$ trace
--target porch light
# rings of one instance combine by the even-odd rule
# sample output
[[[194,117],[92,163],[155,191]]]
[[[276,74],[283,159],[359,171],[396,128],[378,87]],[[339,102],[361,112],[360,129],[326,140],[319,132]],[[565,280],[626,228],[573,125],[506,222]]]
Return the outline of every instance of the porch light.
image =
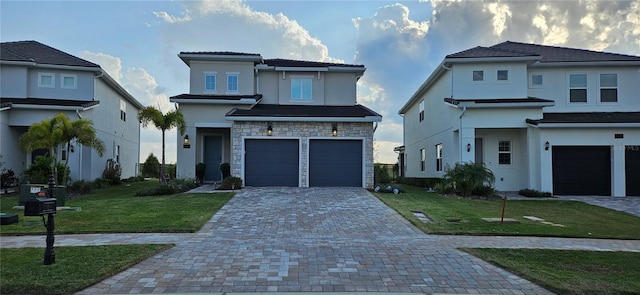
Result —
[[[70,153],[74,153],[75,149],[74,151],[74,145],[70,145],[69,147],[69,151]]]
[[[273,132],[273,128],[271,123],[268,123],[267,130],[267,134],[268,136],[272,136]]]
[[[469,142],[466,147],[467,152],[470,152],[471,148],[471,144]]]
[[[332,124],[332,136],[337,136],[337,124],[333,123],[335,124]]]
[[[547,150],[549,150],[550,146],[550,144],[547,140],[544,145],[544,149]]]
[[[185,135],[184,138],[183,148],[190,148],[190,140],[188,135]]]

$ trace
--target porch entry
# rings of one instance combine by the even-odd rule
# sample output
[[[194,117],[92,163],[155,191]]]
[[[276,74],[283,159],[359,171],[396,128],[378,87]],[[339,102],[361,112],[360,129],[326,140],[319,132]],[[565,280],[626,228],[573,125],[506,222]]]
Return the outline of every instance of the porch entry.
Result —
[[[221,174],[220,167],[222,155],[222,136],[204,136],[204,164],[206,165],[204,179],[205,182],[213,182],[222,180]]]
[[[484,163],[483,154],[483,138],[475,138],[475,163]]]

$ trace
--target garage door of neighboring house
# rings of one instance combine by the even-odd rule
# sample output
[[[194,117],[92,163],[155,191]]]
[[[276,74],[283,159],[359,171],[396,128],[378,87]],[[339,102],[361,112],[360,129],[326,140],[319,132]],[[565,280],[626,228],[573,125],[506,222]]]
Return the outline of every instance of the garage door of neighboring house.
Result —
[[[594,195],[611,196],[611,147],[607,146],[554,146],[552,149],[553,193],[557,195]]]
[[[319,139],[315,140],[310,140],[309,149],[309,187],[362,187],[363,183],[363,167],[362,140],[326,140]]]
[[[286,186],[299,187],[299,141],[296,139],[292,140],[288,139],[247,139],[245,142],[245,185],[250,186]]]
[[[628,196],[640,196],[640,146],[626,146],[625,150],[625,154],[626,194]]]

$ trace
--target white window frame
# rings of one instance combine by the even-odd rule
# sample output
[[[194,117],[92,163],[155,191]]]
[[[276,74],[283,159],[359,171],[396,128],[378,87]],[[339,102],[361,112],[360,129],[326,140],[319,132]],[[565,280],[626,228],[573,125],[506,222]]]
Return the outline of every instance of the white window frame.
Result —
[[[204,78],[204,88],[203,92],[206,93],[217,93],[217,72],[203,72]],[[207,86],[207,78],[209,77],[213,77],[214,81],[213,85],[213,89],[208,89]]]
[[[544,86],[544,75],[541,73],[531,73],[529,77],[529,88],[543,88]],[[533,76],[540,76],[541,80],[541,84],[534,84]]]
[[[424,99],[419,104],[419,122],[425,121]]]
[[[39,72],[38,75],[38,82],[37,80],[38,87],[45,88],[55,88],[55,74],[53,73],[43,72]],[[51,83],[49,84],[43,84],[42,82],[42,78],[46,76],[51,77]]]
[[[126,103],[125,101],[121,99],[120,102],[120,118],[121,120],[126,122]]]
[[[114,152],[114,158],[116,163],[120,163],[120,145],[116,145]]]
[[[497,161],[499,166],[511,166],[513,163],[513,141],[510,139],[500,139],[502,140],[498,140],[498,147],[497,145],[498,151],[498,156]],[[509,163],[500,163],[500,155],[502,154],[508,154],[509,156]],[[509,146],[508,144],[509,150],[507,151],[502,151],[501,148],[501,143],[504,142],[508,142]]]
[[[422,148],[420,150],[420,171],[424,172],[425,170],[426,172],[426,149]]]
[[[226,93],[231,94],[235,94],[239,93],[239,72],[228,72],[226,73],[227,77],[227,88]],[[234,90],[229,87],[233,84],[230,83],[230,77],[235,77],[236,81],[235,86],[236,89]]]
[[[588,104],[589,102],[589,91],[588,87],[589,83],[589,75],[586,73],[578,72],[574,72],[576,73],[568,73],[567,78],[567,84],[568,88],[567,97],[567,102],[570,104]],[[571,90],[575,90],[573,89],[578,90],[584,89],[585,91],[585,95],[586,101],[574,101],[576,102],[571,101]],[[571,76],[575,76],[577,75],[582,75],[586,77],[586,86],[572,87],[571,82]]]
[[[436,144],[435,149],[436,147],[436,171],[440,172],[443,171],[444,167],[443,166],[443,156],[442,158],[443,151],[443,147],[442,143],[438,143],[440,144]]]
[[[473,69],[471,72],[471,82],[474,83],[485,83],[486,81],[486,74],[485,76],[486,70],[482,69]],[[475,73],[477,72],[481,72],[482,74],[482,79],[480,80],[475,80]]]
[[[510,70],[506,68],[497,68],[495,71],[495,81],[498,83],[509,83],[510,81]],[[500,71],[505,71],[506,73],[506,79],[503,80],[499,79],[499,72],[502,72]]]
[[[291,86],[290,88],[291,94],[290,96],[292,101],[312,101],[313,99],[313,76],[291,76]],[[302,84],[301,83],[300,86],[300,97],[298,98],[294,97],[294,81],[300,81],[300,83],[305,80],[310,81],[310,97],[304,97],[303,95],[305,91]]]
[[[77,89],[77,84],[78,76],[74,74],[61,74],[60,77],[60,87],[64,89]],[[67,86],[64,84],[65,80],[65,78],[72,78],[73,80],[73,85],[69,86]]]
[[[618,104],[619,100],[619,92],[618,73],[604,72],[602,73],[598,73],[598,103],[601,104]],[[602,90],[606,90],[605,89],[611,90],[612,89],[616,90],[616,100],[614,101],[608,101],[606,102],[602,101]],[[615,75],[616,77],[616,81],[615,79],[616,85],[614,86],[602,86],[602,75]]]

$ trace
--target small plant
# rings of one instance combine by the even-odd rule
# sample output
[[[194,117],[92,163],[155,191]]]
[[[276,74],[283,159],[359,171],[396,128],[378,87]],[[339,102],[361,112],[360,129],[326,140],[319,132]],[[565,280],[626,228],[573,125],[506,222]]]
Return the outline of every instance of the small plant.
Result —
[[[83,180],[73,182],[68,188],[68,191],[73,193],[82,194],[87,194],[91,193],[92,190],[94,185],[92,182],[88,182]]]
[[[102,178],[103,178],[108,181],[110,185],[119,185],[121,182],[121,176],[122,170],[120,164],[116,162],[112,159],[108,159],[106,167],[103,173]]]
[[[454,168],[448,171],[447,172],[444,177],[444,182],[446,186],[451,186],[455,192],[462,196],[468,196],[474,194],[474,191],[479,192],[488,193],[490,188],[492,188],[495,178],[494,173],[482,163],[474,163],[456,163]]]
[[[152,153],[151,152],[143,164],[142,169],[142,175],[145,177],[159,178],[160,168],[160,164],[158,158]]]
[[[230,164],[228,163],[223,163],[221,164],[220,165],[220,169],[222,174],[223,180],[231,176]]]
[[[195,171],[196,177],[199,184],[202,184],[203,182],[206,169],[206,165],[203,163],[198,163],[197,165],[196,163]]]
[[[185,192],[197,187],[198,185],[194,179],[172,179],[169,183],[165,185],[161,185],[157,187],[146,189],[136,192],[136,196],[150,196],[169,195],[181,193]]]
[[[388,170],[384,165],[384,164],[375,163],[374,166],[374,182],[377,183],[387,183],[391,182],[391,178],[389,175]]]
[[[527,197],[549,198],[553,197],[552,193],[548,192],[542,192],[532,189],[523,189],[518,192],[519,195]]]
[[[17,176],[16,178],[15,173],[12,169],[7,169],[9,170],[3,171],[0,175],[0,186],[2,189],[6,189],[14,186],[17,180]]]
[[[48,184],[51,174],[51,168],[53,160],[51,157],[45,156],[37,156],[35,160],[29,167],[29,168],[23,171],[24,180],[28,183],[44,184]],[[69,179],[70,171],[69,169],[65,167],[61,162],[56,163],[57,175],[57,183],[62,184],[64,178]]]
[[[221,190],[230,190],[241,189],[242,187],[242,181],[243,180],[238,177],[230,176],[222,180],[221,185],[216,189]]]

